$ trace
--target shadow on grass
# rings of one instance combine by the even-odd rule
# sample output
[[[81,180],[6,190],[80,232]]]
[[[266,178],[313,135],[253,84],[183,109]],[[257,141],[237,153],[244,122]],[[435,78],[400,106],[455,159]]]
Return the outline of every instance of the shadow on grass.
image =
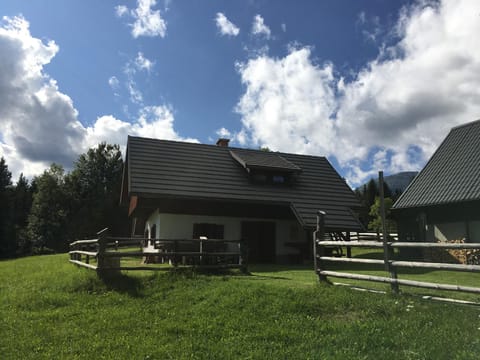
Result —
[[[100,273],[95,278],[91,278],[85,283],[76,289],[92,293],[96,293],[102,290],[113,291],[128,295],[132,297],[139,298],[145,297],[145,290],[152,282],[161,281],[173,282],[177,280],[194,279],[198,276],[208,277],[213,276],[222,278],[227,281],[230,276],[249,276],[249,273],[243,273],[239,270],[219,269],[178,268],[172,268],[162,272],[153,272],[148,276],[136,277],[116,272],[106,273]]]
[[[99,274],[98,278],[105,286],[109,290],[118,292],[123,294],[127,294],[132,297],[139,298],[144,297],[144,284],[142,280],[138,278],[128,276],[124,274],[118,273],[111,274],[105,273],[107,274]]]
[[[251,275],[253,278],[254,279],[263,280],[261,279],[268,280],[293,280],[290,278],[278,276],[274,276],[260,275],[251,274]]]
[[[248,264],[248,271],[252,273],[270,273],[290,271],[307,270],[313,270],[313,263],[311,264],[304,264],[298,265],[300,264],[291,265],[269,264]]]
[[[243,272],[242,270],[234,268],[206,268],[191,266],[193,267],[173,267],[169,269],[165,273],[167,277],[175,278],[179,277],[184,278],[193,278],[198,275],[207,276],[246,276],[251,274],[248,272]]]

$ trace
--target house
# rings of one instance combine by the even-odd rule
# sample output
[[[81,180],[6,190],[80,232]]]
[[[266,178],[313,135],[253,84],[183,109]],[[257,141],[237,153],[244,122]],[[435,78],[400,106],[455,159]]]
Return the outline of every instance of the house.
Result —
[[[480,242],[480,120],[453,128],[423,169],[415,178],[395,203],[392,209],[392,213],[398,221],[399,233],[399,240],[408,241],[436,242],[449,241]]]
[[[129,214],[132,224],[132,235],[143,235],[147,238],[174,239],[188,239],[204,237],[231,240],[246,239],[248,246],[249,262],[299,262],[311,255],[312,241],[312,232],[315,228],[317,211],[322,210],[327,213],[325,226],[327,231],[342,235],[363,229],[354,212],[360,205],[352,190],[339,175],[325,157],[270,152],[229,147],[227,139],[220,139],[216,145],[209,145],[135,137],[129,136],[127,145],[121,197],[121,202],[129,208]]]

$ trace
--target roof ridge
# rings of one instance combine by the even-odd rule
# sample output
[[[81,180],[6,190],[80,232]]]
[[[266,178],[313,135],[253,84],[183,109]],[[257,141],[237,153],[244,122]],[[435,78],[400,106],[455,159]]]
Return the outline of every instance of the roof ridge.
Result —
[[[275,154],[279,156],[284,155],[289,155],[305,157],[318,158],[326,159],[325,155],[300,154],[296,153],[290,153],[278,151],[267,151],[259,149],[246,148],[230,146],[226,147],[222,147],[214,144],[207,144],[199,142],[184,141],[178,140],[163,139],[148,137],[128,135],[128,140],[131,139],[150,140],[168,143],[177,144],[185,144],[199,146],[208,147],[217,149],[232,150],[237,150],[248,151],[266,154]]]
[[[455,126],[451,128],[451,131],[464,127],[472,126],[478,123],[480,123],[480,119],[479,119],[466,123]]]

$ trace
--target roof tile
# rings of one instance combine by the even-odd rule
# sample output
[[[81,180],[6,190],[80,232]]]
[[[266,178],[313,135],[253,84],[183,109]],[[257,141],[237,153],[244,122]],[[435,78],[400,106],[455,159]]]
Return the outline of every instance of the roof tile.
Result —
[[[397,209],[437,205],[475,200],[480,200],[480,120],[453,128],[423,169],[415,178],[394,205],[392,209]]]
[[[135,137],[129,137],[127,146],[128,194],[147,197],[170,196],[222,200],[239,200],[255,202],[270,202],[274,204],[283,203],[287,206],[293,206],[302,224],[307,227],[314,227],[316,222],[316,211],[321,210],[326,211],[326,226],[330,228],[360,230],[361,226],[350,209],[360,206],[355,194],[338,174],[325,157],[279,153],[268,153],[258,150],[251,150],[228,147]],[[293,186],[283,185],[254,184],[250,182],[247,173],[240,163],[232,158],[231,152],[237,154],[248,164],[260,165],[264,168],[281,169],[297,172],[301,171]]]

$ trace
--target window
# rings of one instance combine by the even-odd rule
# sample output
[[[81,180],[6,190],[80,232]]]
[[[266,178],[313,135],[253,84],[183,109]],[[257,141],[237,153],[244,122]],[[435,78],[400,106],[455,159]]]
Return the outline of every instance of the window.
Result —
[[[209,239],[224,239],[224,225],[220,224],[202,223],[194,223],[193,226],[193,238],[198,239],[202,236],[206,237]]]
[[[272,182],[275,184],[281,184],[285,183],[285,176],[281,175],[273,175],[272,178]]]
[[[273,172],[263,171],[253,171],[250,175],[250,179],[252,183],[256,184],[279,185],[293,185],[295,176],[293,174]]]

